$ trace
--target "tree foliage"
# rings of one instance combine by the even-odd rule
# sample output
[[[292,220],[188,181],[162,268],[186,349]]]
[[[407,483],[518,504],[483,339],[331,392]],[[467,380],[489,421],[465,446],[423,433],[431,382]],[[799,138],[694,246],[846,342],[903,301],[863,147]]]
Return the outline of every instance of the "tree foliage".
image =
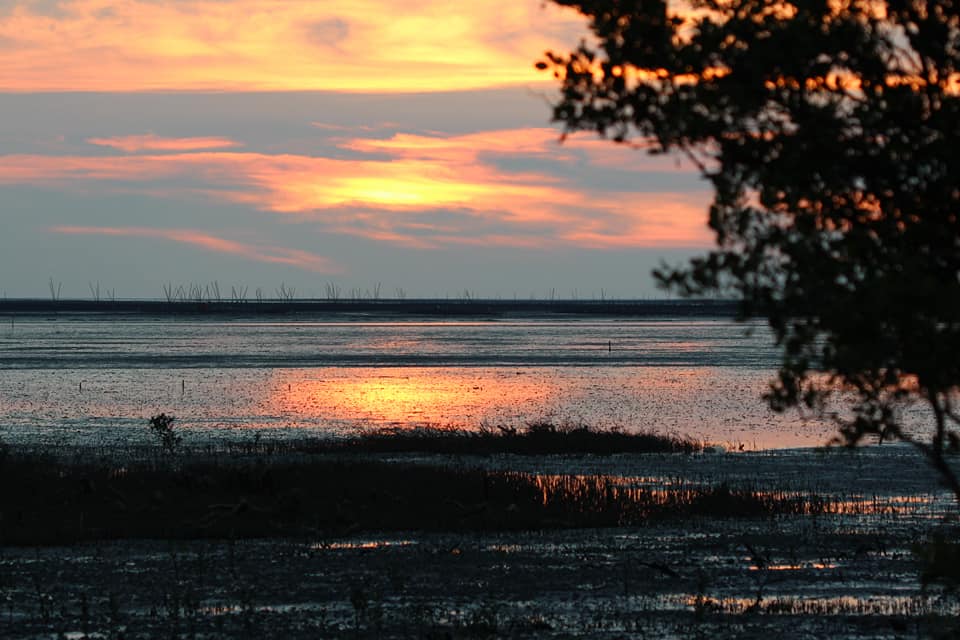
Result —
[[[866,436],[908,440],[921,447],[960,500],[960,487],[944,456],[958,447],[960,364],[960,48],[960,2],[852,0],[774,2],[754,0],[691,0],[682,4],[657,0],[554,1],[587,15],[593,35],[570,53],[548,52],[538,68],[553,71],[562,88],[553,115],[568,131],[591,130],[619,142],[642,140],[655,153],[683,153],[712,183],[714,194],[708,222],[716,237],[716,248],[682,268],[663,268],[656,274],[663,284],[692,295],[719,292],[741,300],[743,315],[766,317],[782,350],[783,362],[767,396],[775,410],[799,405],[822,410],[833,394],[851,400],[851,412],[838,419],[842,441],[854,445]],[[932,436],[904,428],[901,405],[919,397],[932,409]]]

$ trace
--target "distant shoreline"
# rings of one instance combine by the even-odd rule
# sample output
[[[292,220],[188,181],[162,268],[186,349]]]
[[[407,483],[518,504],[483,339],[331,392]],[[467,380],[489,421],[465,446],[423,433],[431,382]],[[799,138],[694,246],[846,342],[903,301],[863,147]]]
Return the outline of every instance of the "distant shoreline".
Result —
[[[0,299],[0,314],[94,313],[116,315],[312,315],[361,314],[446,317],[451,316],[500,316],[504,315],[634,317],[707,317],[730,318],[737,316],[737,302],[729,300],[575,300],[413,299],[409,300],[393,299],[338,300],[316,299],[278,300],[193,300],[189,301],[141,300],[106,300],[74,299],[56,300],[34,299]]]

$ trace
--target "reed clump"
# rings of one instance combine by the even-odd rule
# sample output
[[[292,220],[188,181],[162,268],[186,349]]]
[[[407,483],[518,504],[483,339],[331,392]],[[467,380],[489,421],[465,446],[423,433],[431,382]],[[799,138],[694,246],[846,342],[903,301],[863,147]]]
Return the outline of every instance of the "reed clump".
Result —
[[[64,544],[84,540],[138,538],[249,538],[253,537],[339,535],[361,531],[497,531],[638,525],[662,518],[761,516],[834,512],[835,503],[819,496],[766,492],[723,485],[638,485],[624,478],[605,476],[558,476],[371,460],[360,456],[328,456],[183,459],[172,465],[167,457],[120,466],[103,461],[63,460],[11,453],[0,469],[0,482],[23,489],[0,493],[0,544]]]
[[[583,454],[606,455],[633,453],[693,454],[703,452],[705,444],[688,437],[668,435],[651,432],[630,433],[613,429],[600,430],[577,424],[538,421],[526,423],[522,428],[484,425],[477,430],[430,428],[415,428],[386,429],[343,439],[309,438],[280,441],[259,440],[252,442],[237,442],[224,445],[228,451],[272,454],[295,453],[410,453],[468,455],[494,455],[498,454],[541,455]]]

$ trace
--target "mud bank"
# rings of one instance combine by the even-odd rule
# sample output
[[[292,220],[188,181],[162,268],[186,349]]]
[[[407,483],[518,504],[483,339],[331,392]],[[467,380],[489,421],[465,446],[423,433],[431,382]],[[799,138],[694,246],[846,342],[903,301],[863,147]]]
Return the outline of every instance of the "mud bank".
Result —
[[[319,539],[200,542],[122,542],[39,549],[3,549],[0,633],[5,638],[91,637],[448,638],[687,637],[884,638],[955,633],[956,601],[920,588],[910,545],[926,528],[829,518],[810,521],[783,519],[757,521],[698,520],[652,527],[509,534],[416,534]]]

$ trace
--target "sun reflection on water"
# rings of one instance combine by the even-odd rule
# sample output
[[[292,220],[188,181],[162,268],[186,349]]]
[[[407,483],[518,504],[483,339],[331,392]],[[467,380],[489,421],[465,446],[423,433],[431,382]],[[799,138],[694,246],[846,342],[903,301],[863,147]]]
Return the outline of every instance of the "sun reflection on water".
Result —
[[[474,428],[484,423],[513,423],[522,416],[528,416],[530,402],[542,404],[556,392],[556,385],[539,381],[534,388],[519,375],[486,376],[481,379],[469,371],[432,368],[352,369],[350,374],[319,378],[313,371],[285,370],[276,372],[267,399],[269,410],[275,414],[365,423],[375,426],[414,427],[425,425]]]
[[[249,425],[260,416],[268,417],[263,426],[318,428],[344,434],[364,429],[437,427],[473,430],[485,426],[522,428],[526,423],[536,422],[620,429],[627,432],[653,431],[725,445],[728,449],[745,450],[825,444],[832,431],[830,426],[808,423],[800,424],[796,417],[773,414],[759,398],[767,378],[725,368],[637,367],[505,367],[358,366],[352,367],[292,368],[272,369],[246,390],[251,401]]]

